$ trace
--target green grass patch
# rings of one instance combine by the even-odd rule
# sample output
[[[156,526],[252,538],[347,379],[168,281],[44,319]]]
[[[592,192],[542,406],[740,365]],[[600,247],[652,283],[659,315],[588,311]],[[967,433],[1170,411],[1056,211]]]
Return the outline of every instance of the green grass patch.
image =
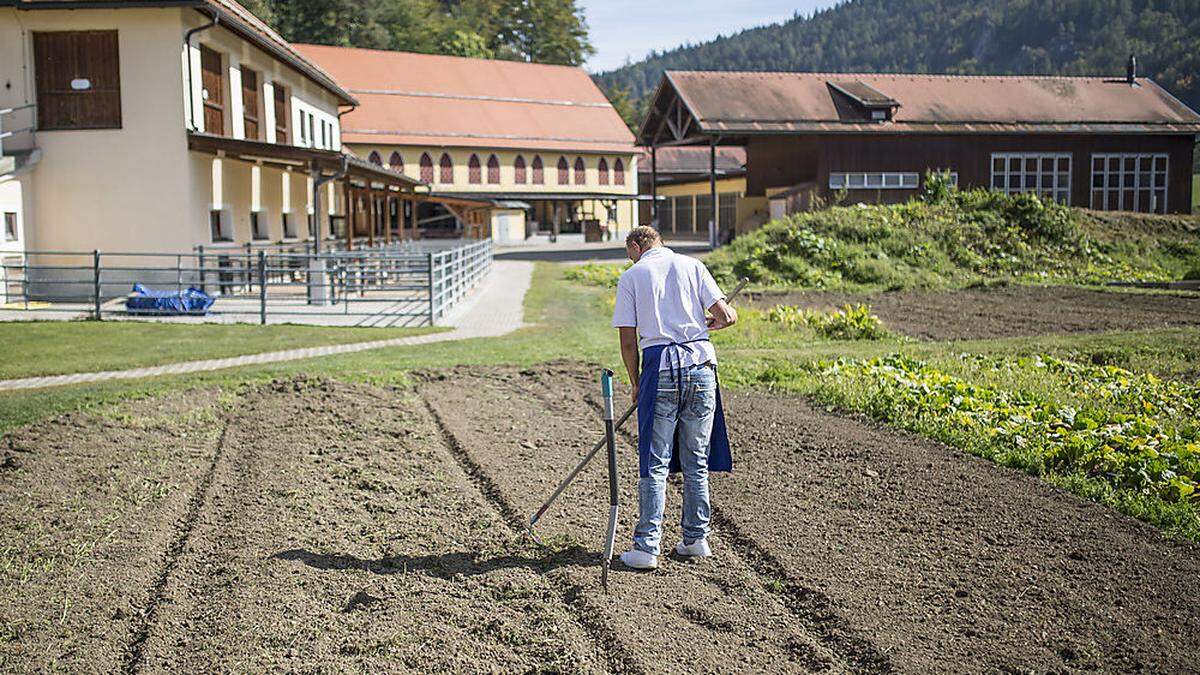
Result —
[[[1100,283],[1116,280],[1177,280],[1200,265],[1200,218],[1095,213],[1043,201],[1033,195],[1005,195],[988,191],[947,191],[938,196],[897,205],[855,205],[798,214],[770,223],[706,257],[706,262],[718,280],[726,283],[743,276],[760,285],[853,290],[959,287],[1007,282],[1028,283]]]
[[[615,288],[622,273],[630,267],[632,263],[619,264],[615,263],[608,263],[588,262],[568,269],[564,275],[567,279],[605,288]]]
[[[393,328],[325,327],[284,324],[263,326],[242,324],[185,324],[122,321],[0,322],[0,344],[4,344],[5,358],[0,361],[0,379],[4,379],[135,368],[186,361],[229,357],[298,348],[371,341],[448,330],[444,328]]]

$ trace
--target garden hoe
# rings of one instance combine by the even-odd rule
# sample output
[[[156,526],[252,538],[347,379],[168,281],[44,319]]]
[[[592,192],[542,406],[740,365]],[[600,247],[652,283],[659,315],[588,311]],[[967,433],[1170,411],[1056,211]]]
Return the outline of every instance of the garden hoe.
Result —
[[[613,395],[613,370],[605,369],[601,376],[605,429],[605,439],[607,450],[610,507],[608,525],[602,564],[602,587],[607,594],[608,588],[608,575],[615,542],[618,508],[618,497]]]
[[[615,452],[610,444],[610,439],[636,411],[636,403],[631,405],[614,422],[612,412],[612,371],[607,371],[606,406],[606,433],[567,475],[532,517],[526,529],[531,538],[539,545],[546,546],[536,535],[534,527],[549,508],[578,475],[591,461],[601,448],[609,445],[611,508],[610,533],[607,553],[611,554],[613,531],[617,509],[615,466]],[[727,297],[727,301],[732,302],[740,293],[748,282],[747,278],[742,278],[731,293]],[[606,555],[604,566],[604,577],[607,578],[608,560],[610,556]],[[608,432],[610,425],[613,432]]]

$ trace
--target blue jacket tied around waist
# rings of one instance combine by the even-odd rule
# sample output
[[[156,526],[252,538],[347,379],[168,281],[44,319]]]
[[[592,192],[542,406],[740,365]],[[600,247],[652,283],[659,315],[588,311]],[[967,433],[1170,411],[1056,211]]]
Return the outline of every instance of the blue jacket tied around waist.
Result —
[[[677,346],[669,344],[649,347],[643,350],[637,405],[639,465],[639,476],[645,477],[649,476],[649,460],[653,431],[654,417],[660,367],[663,351]],[[708,463],[708,471],[732,472],[732,460],[718,378],[716,406],[711,436]],[[673,441],[669,470],[670,474],[681,472],[677,436]]]

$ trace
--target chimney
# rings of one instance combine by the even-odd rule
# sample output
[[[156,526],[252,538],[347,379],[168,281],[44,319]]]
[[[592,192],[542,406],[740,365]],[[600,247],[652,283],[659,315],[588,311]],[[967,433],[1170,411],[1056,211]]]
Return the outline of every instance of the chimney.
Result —
[[[1136,86],[1137,68],[1137,61],[1134,54],[1130,54],[1127,64],[1127,83],[1131,86]]]

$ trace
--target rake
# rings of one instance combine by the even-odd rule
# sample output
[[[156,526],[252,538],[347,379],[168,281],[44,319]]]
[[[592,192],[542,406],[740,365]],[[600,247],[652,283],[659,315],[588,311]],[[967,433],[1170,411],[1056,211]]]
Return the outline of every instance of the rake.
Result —
[[[603,563],[602,579],[606,584],[608,568],[614,543],[617,508],[616,472],[615,461],[615,433],[636,411],[637,403],[631,405],[613,422],[612,391],[612,371],[606,369],[601,389],[605,397],[605,411],[606,433],[565,477],[531,518],[526,529],[532,540],[542,547],[546,546],[533,530],[538,522],[557,499],[591,461],[600,449],[610,444],[609,458],[610,517],[605,559]],[[743,277],[727,297],[728,303],[740,294],[749,281]]]

